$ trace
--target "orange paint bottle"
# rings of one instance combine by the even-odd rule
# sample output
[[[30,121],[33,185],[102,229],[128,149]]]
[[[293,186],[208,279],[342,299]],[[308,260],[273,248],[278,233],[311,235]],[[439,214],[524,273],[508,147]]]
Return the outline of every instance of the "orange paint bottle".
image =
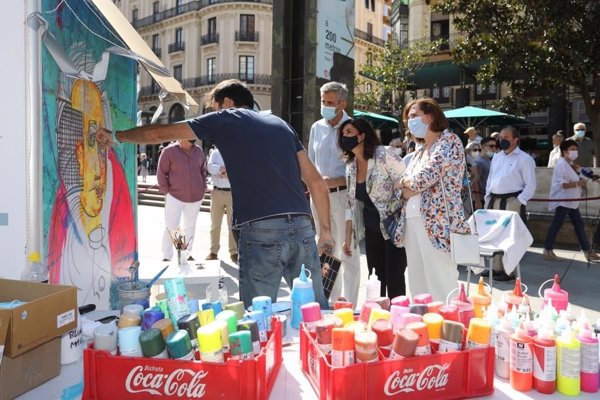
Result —
[[[511,387],[516,390],[524,392],[532,390],[533,384],[533,340],[528,334],[522,322],[521,322],[515,333],[510,336],[510,374],[509,378]]]

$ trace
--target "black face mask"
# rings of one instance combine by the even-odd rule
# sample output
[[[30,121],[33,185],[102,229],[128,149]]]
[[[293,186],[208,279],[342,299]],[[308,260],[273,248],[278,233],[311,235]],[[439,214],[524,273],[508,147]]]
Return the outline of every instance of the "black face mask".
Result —
[[[499,145],[500,149],[505,150],[506,150],[510,147],[511,143],[510,141],[505,139],[501,139],[499,143]]]
[[[350,137],[343,136],[341,140],[341,149],[345,151],[350,152],[357,146],[361,143],[360,142],[357,135]]]
[[[196,143],[196,139],[192,140],[188,140],[189,143],[194,144]]]

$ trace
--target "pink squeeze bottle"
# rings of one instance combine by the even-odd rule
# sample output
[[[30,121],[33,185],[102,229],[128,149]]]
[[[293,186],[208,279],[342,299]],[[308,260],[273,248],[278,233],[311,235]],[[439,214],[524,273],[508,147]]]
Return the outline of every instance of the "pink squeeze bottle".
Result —
[[[599,342],[595,333],[590,329],[586,328],[580,330],[577,338],[581,343],[581,390],[585,392],[592,393],[597,392],[600,386],[600,379],[598,366],[599,348]]]

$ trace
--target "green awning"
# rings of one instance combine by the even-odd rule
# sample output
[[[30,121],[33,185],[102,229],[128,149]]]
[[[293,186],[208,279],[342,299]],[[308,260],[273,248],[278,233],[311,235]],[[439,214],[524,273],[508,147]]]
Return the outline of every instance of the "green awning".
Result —
[[[474,127],[481,126],[517,125],[529,124],[530,122],[523,118],[504,113],[498,111],[470,106],[444,111],[446,118],[452,123],[456,124],[464,129],[470,126]]]
[[[368,120],[372,124],[375,129],[383,129],[387,128],[390,129],[398,128],[398,121],[396,118],[384,115],[366,111],[357,110],[353,110],[353,117],[362,117]]]

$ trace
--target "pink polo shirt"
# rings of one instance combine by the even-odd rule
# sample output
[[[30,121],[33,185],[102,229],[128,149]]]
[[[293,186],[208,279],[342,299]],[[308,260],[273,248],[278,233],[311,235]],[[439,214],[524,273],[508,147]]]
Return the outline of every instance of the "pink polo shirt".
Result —
[[[167,146],[162,152],[158,161],[157,178],[160,190],[164,194],[170,194],[177,199],[183,202],[190,203],[200,201],[204,196],[206,189],[206,169],[205,156],[202,150],[199,146],[192,147],[191,151],[187,152],[182,149],[178,141]]]

